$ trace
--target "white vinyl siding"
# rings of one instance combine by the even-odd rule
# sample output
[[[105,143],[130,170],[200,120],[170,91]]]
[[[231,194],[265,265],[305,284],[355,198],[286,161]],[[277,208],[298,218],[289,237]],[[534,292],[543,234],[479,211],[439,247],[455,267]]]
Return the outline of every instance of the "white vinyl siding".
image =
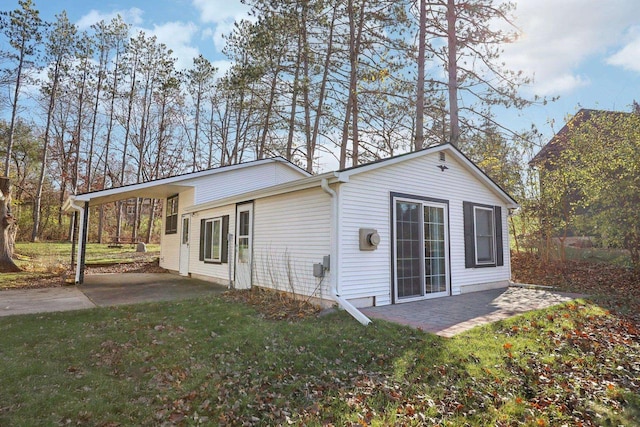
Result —
[[[164,234],[164,229],[166,220],[167,206],[167,198],[163,202],[163,231],[161,234],[161,240],[160,267],[173,271],[179,271],[179,263],[181,239],[181,233],[169,234]],[[186,189],[178,194],[178,209],[177,218],[180,218],[186,207],[192,205],[193,201],[193,189]],[[181,231],[182,224],[180,224],[180,231]]]
[[[229,233],[235,233],[235,205],[229,205],[223,207],[201,211],[196,213],[192,216],[190,252],[190,266],[189,270],[193,276],[223,284],[228,285],[230,268],[233,276],[234,254],[234,247],[232,242],[228,255],[228,262],[216,263],[209,261],[200,261],[200,248],[201,222],[202,219],[208,220],[221,219],[225,216],[229,215]]]
[[[329,292],[330,273],[328,270],[323,280],[313,277],[313,264],[322,262],[324,256],[329,255],[331,250],[331,198],[319,188],[314,188],[255,200],[254,205],[253,251],[254,285],[270,288],[323,299],[331,299]]]
[[[225,197],[275,185],[306,177],[303,172],[279,162],[270,162],[242,168],[230,170],[195,178],[189,178],[171,185],[179,196],[178,209],[178,218],[183,213],[185,209],[193,205],[221,199]],[[166,199],[164,199],[163,226],[161,236],[161,245],[160,266],[173,271],[177,271],[179,267],[179,253],[180,239],[172,234],[166,235],[164,232],[166,224]],[[204,218],[200,216],[193,221],[190,246],[190,272],[195,272],[191,267],[200,268],[197,264],[198,258],[200,223],[198,218]],[[230,215],[235,217],[235,207]],[[220,273],[216,271],[214,277],[219,277]],[[221,277],[229,276],[225,271]],[[229,230],[234,230],[232,223]]]
[[[194,204],[200,204],[219,199],[260,189],[305,177],[303,173],[298,171],[278,162],[274,162],[230,171],[196,179],[185,184],[195,186],[196,190]]]
[[[490,205],[504,205],[501,198],[473,176],[467,169],[451,155],[444,164],[449,168],[442,172],[438,166],[443,164],[439,159],[438,152],[351,176],[349,182],[340,186],[340,231],[341,240],[340,255],[340,286],[342,295],[348,299],[375,297],[375,305],[391,304],[392,261],[391,252],[391,205],[390,196],[391,192],[421,197],[426,197],[448,201],[450,247],[451,291],[453,295],[487,286],[506,285],[510,277],[506,207],[502,208],[503,228],[504,266],[479,269],[465,269],[463,201],[471,200]],[[359,250],[358,230],[362,227],[377,229],[382,241],[375,251],[364,252]]]

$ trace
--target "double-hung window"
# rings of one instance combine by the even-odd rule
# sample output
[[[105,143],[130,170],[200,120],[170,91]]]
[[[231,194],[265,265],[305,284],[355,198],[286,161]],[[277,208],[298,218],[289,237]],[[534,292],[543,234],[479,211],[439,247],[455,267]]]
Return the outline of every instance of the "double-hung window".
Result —
[[[495,267],[504,265],[503,247],[502,236],[502,211],[500,206],[492,206],[472,203],[463,201],[464,218],[465,268]]]
[[[171,197],[167,198],[165,220],[165,234],[176,234],[178,225],[178,195],[176,195]]]
[[[204,225],[204,261],[215,262],[221,262],[222,234],[222,218],[206,219]]]
[[[224,216],[211,218],[205,218],[200,221],[200,241],[199,260],[208,263],[228,263],[228,245],[229,215]]]
[[[475,264],[494,264],[496,256],[495,249],[495,237],[494,227],[495,223],[494,216],[494,212],[493,208],[474,206],[475,242]]]

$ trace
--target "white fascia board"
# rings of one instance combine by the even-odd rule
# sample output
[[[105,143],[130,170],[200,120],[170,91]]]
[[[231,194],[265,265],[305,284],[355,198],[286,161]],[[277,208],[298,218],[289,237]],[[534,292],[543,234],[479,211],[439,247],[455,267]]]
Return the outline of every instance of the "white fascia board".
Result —
[[[149,198],[165,198],[177,193],[184,189],[193,187],[193,185],[189,185],[185,182],[181,183],[176,183],[177,180],[171,180],[174,182],[161,181],[153,181],[98,191],[90,193],[86,193],[75,196],[75,200],[79,202],[89,202],[90,206],[98,205],[125,199],[140,197]]]
[[[425,149],[418,151],[400,155],[392,158],[353,168],[337,172],[341,182],[348,182],[350,176],[393,165],[401,162],[444,151],[456,157],[466,168],[472,174],[486,185],[500,197],[505,201],[508,208],[515,208],[519,207],[518,203],[492,180],[472,162],[457,149],[452,146],[451,144],[447,143]]]
[[[330,184],[337,182],[343,182],[336,172],[329,172],[323,174],[300,179],[268,187],[261,189],[235,195],[191,206],[184,209],[184,213],[193,213],[199,211],[216,208],[221,206],[278,195],[307,189],[316,187],[320,188],[322,179],[327,179]]]

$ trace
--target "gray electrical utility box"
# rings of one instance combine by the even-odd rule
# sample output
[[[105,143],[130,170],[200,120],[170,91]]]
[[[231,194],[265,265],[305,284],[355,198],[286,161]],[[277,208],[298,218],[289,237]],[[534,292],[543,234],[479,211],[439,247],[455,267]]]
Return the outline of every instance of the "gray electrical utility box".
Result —
[[[317,263],[313,264],[313,276],[319,278],[320,278],[324,277],[324,265],[321,263]]]

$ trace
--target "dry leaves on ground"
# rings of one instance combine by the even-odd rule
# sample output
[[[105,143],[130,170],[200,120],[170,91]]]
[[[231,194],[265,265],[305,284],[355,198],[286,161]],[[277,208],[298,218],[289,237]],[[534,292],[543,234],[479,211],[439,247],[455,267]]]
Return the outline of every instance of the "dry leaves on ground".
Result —
[[[272,320],[285,320],[290,321],[299,320],[306,317],[317,315],[321,309],[306,300],[294,298],[283,292],[275,291],[262,288],[254,288],[250,290],[234,290],[223,293],[223,298],[229,301],[245,303],[253,307],[266,318]]]
[[[610,264],[580,261],[545,261],[536,255],[525,253],[513,253],[511,258],[512,268],[512,278],[515,282],[551,286],[561,290],[580,293],[592,296],[602,305],[609,309],[618,311],[622,314],[632,317],[636,323],[640,323],[640,279],[631,269]]]

